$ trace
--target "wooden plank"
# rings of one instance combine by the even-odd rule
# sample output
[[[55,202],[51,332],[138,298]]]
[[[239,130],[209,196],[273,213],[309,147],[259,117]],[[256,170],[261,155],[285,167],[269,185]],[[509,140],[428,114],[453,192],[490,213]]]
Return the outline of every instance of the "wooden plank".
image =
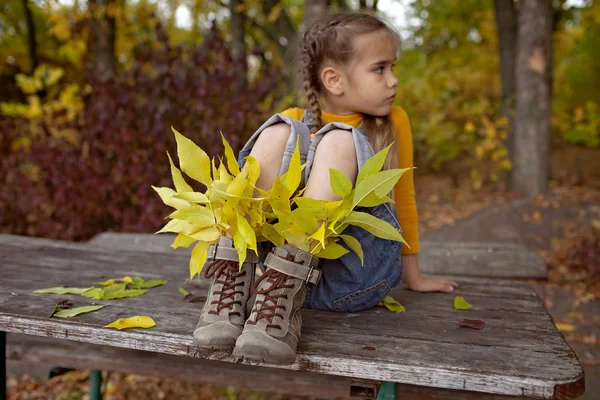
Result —
[[[232,386],[238,389],[257,390],[276,393],[324,398],[348,398],[353,387],[355,391],[360,387],[377,387],[377,382],[363,382],[335,376],[330,376],[309,372],[278,370],[276,374],[270,368],[176,356],[144,351],[134,350],[40,337],[14,334],[9,334],[7,340],[7,353],[10,360],[24,360],[36,363],[52,363],[58,366],[80,369],[99,369],[139,375],[153,376],[224,387]],[[283,379],[286,385],[280,385]]]
[[[442,275],[440,274],[503,278],[524,278],[545,279],[547,275],[547,268],[543,261],[534,253],[522,245],[479,242],[430,241],[422,240],[420,244],[419,262],[421,271],[427,274]],[[173,241],[175,235],[167,234],[156,235],[152,234],[107,232],[96,235],[88,243],[93,246],[111,249],[157,252],[174,252],[169,246]],[[190,254],[191,249],[176,249],[180,254]]]
[[[574,354],[554,327],[533,289],[524,283],[489,279],[460,278],[461,289],[455,293],[464,295],[475,304],[473,312],[455,312],[452,307],[453,295],[438,293],[427,295],[399,290],[392,293],[407,306],[407,313],[396,315],[379,308],[352,314],[332,313],[310,310],[303,312],[305,322],[296,363],[290,366],[275,367],[371,380],[379,380],[454,389],[551,398],[566,386],[581,389],[583,372]],[[61,247],[60,243],[34,244],[20,239],[20,244],[0,244],[0,265],[3,271],[2,290],[0,294],[0,328],[6,331],[59,338],[103,345],[223,361],[234,361],[229,354],[200,352],[192,346],[191,332],[198,318],[200,304],[182,303],[177,287],[187,272],[181,265],[165,264],[165,260],[173,260],[169,255],[112,251],[69,245]],[[170,283],[140,297],[110,302],[110,307],[66,321],[45,318],[57,298],[66,297],[30,294],[43,282],[46,287],[97,281],[116,272],[145,273],[170,279]],[[116,331],[102,328],[106,323],[123,316],[138,315],[142,310],[157,318],[158,327],[145,331]],[[454,324],[461,318],[471,318],[478,314],[488,324],[481,332],[458,327]],[[416,306],[427,301],[429,306]],[[344,341],[331,341],[332,336]]]

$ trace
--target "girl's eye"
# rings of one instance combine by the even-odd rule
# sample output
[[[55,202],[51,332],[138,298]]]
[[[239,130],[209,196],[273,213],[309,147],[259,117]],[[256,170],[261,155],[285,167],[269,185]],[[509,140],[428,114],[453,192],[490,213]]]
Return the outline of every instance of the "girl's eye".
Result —
[[[377,67],[375,70],[376,73],[382,73],[383,71],[383,66],[379,66],[381,67]]]

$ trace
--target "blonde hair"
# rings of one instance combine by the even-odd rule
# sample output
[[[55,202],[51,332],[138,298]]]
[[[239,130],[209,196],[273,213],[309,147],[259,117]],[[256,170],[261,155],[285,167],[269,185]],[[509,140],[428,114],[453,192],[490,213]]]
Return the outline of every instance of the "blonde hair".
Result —
[[[324,16],[308,29],[301,40],[299,48],[302,81],[312,116],[311,134],[323,127],[319,97],[324,89],[320,77],[320,71],[325,62],[331,62],[335,65],[350,65],[357,57],[357,53],[354,47],[353,39],[358,35],[381,31],[388,33],[390,38],[397,44],[397,48],[400,49],[401,40],[399,34],[384,22],[374,16],[363,13],[338,13]],[[379,117],[363,114],[365,127],[368,134],[368,140],[376,153],[395,141],[395,128],[389,116]],[[397,167],[397,146],[392,146],[383,168],[387,169]]]

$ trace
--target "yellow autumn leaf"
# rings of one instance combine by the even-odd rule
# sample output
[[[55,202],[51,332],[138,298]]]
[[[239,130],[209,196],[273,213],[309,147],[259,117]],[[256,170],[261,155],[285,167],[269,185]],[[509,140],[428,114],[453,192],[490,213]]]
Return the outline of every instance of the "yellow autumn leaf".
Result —
[[[332,242],[328,244],[323,250],[319,245],[318,249],[322,249],[317,252],[313,253],[319,258],[326,259],[337,259],[350,252],[346,248],[336,243]]]
[[[175,220],[180,220],[185,221],[199,228],[205,228],[214,225],[215,223],[214,213],[208,208],[203,206],[197,205],[186,207],[186,208],[179,209],[170,214],[169,217]]]
[[[173,242],[170,246],[170,247],[175,249],[178,248],[182,247],[186,248],[190,246],[196,240],[182,233],[179,233],[175,238]]]
[[[210,243],[201,241],[198,241],[194,247],[191,254],[189,266],[190,276],[190,280],[198,274],[200,274],[206,262],[207,258],[207,254]]]
[[[378,197],[373,191],[372,193],[370,193],[360,201],[357,205],[357,207],[375,207],[375,206],[387,203],[394,203],[393,199],[392,199],[387,196]]]
[[[248,185],[248,170],[242,170],[232,181],[228,186],[226,190],[226,193],[236,196],[242,196],[245,190]]]
[[[216,227],[212,226],[197,231],[188,235],[193,239],[206,242],[215,242],[220,235],[221,237],[221,233]]]
[[[177,192],[170,188],[164,187],[159,187],[151,186],[157,193],[160,197],[163,203],[176,209],[179,209],[185,207],[190,206],[189,202],[183,199],[177,198]]]
[[[239,214],[237,214],[237,224],[238,232],[240,232],[244,239],[247,248],[257,252],[257,246],[255,233],[251,226],[245,218]]]
[[[192,192],[193,190],[191,186],[185,181],[180,170],[175,166],[169,153],[167,152],[168,157],[171,169],[171,173],[174,185],[177,192]]]
[[[243,234],[238,229],[233,236],[234,246],[238,254],[240,270],[245,260],[247,253],[247,244]]]
[[[232,179],[232,174],[231,176],[225,167],[226,166],[222,163],[221,163],[218,168],[218,175],[217,175],[219,180],[226,183],[227,184],[231,183]]]
[[[206,153],[189,139],[184,136],[175,129],[171,127],[176,139],[178,156],[180,161],[181,170],[193,179],[208,186],[212,182],[211,175],[211,163],[210,159]]]
[[[108,328],[115,328],[119,330],[133,328],[148,328],[156,326],[155,321],[151,317],[145,316],[135,316],[127,318],[120,318],[113,322],[103,327]]]
[[[572,324],[564,322],[556,322],[555,325],[559,331],[564,332],[573,332],[577,328]]]
[[[189,206],[189,203],[194,203],[205,204],[209,202],[208,198],[205,194],[198,192],[183,192],[179,193],[176,193],[172,195],[176,199],[184,200]],[[180,206],[175,208],[181,208]]]
[[[468,310],[472,308],[472,305],[467,302],[462,296],[456,296],[454,300],[454,306],[455,310]]]
[[[249,184],[254,187],[257,181],[260,174],[260,165],[257,159],[251,156],[246,157],[246,162],[243,168],[243,170],[247,171],[247,175]]]
[[[325,223],[322,223],[318,229],[313,235],[309,236],[310,240],[311,239],[317,240],[320,243],[322,248],[325,248]]]
[[[396,313],[400,313],[405,312],[405,307],[403,306],[391,296],[388,295],[384,297],[384,298],[379,304],[380,306],[384,306],[385,307],[389,310]]]
[[[129,276],[123,276],[125,277],[111,279],[101,282],[95,282],[95,284],[98,284],[102,286],[109,286],[114,285],[117,280],[120,283],[124,283],[128,284],[133,282],[132,278]]]
[[[174,219],[170,221],[160,230],[156,233],[163,233],[167,232],[178,233],[182,233],[190,235],[198,231],[199,228],[185,221]]]
[[[287,198],[289,199],[292,194],[296,191],[301,181],[301,174],[303,169],[301,165],[300,153],[299,148],[299,138],[297,138],[294,152],[293,152],[288,171],[281,176],[281,180],[285,185],[289,193]]]
[[[376,197],[381,197],[387,195],[393,188],[402,174],[411,168],[404,169],[391,169],[375,173],[367,177],[359,184],[358,183],[354,192],[352,207],[356,207],[359,203],[371,193],[375,193]]]
[[[221,132],[222,141],[225,149],[225,156],[227,164],[227,167],[232,175],[235,176],[239,175],[240,172],[237,160],[231,147]]]

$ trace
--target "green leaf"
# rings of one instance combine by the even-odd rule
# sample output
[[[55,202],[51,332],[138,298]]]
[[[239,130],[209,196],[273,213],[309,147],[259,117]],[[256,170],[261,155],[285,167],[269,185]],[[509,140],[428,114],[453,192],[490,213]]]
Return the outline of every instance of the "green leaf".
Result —
[[[472,308],[472,305],[467,302],[462,296],[456,296],[454,300],[454,306],[455,310],[468,310]]]
[[[82,314],[91,312],[96,311],[106,306],[107,305],[95,305],[91,306],[85,306],[79,307],[63,310],[57,312],[52,315],[53,317],[66,318],[70,318]]]
[[[397,301],[390,296],[388,295],[384,297],[384,298],[380,304],[384,306],[389,310],[396,313],[400,313],[405,312],[405,308]]]
[[[210,243],[199,241],[194,247],[191,254],[189,267],[190,273],[190,281],[195,275],[200,274],[206,262],[207,258],[207,254]]]
[[[298,207],[294,211],[302,210],[311,211],[317,220],[326,220],[328,213],[328,209],[327,202],[323,200],[318,200],[306,197],[295,197],[294,201]]]
[[[357,205],[357,207],[374,207],[378,205],[384,204],[389,202],[393,202],[393,200],[387,196],[379,197],[374,193],[370,193],[360,201]]]
[[[170,188],[164,187],[159,187],[151,186],[157,193],[160,197],[164,204],[165,204],[176,209],[178,209],[190,206],[190,202],[177,198],[177,192]]]
[[[340,235],[339,237],[343,239],[350,249],[356,253],[359,258],[361,262],[361,265],[364,265],[364,255],[361,244],[360,243],[356,238],[350,235]]]
[[[392,225],[385,221],[381,220],[370,214],[360,212],[352,211],[343,222],[348,224],[358,226],[380,238],[397,241],[404,243],[405,242],[402,236]]]
[[[356,187],[367,177],[370,175],[380,171],[383,167],[386,158],[390,148],[393,144],[393,143],[388,146],[377,153],[372,157],[366,161],[359,171],[356,182]]]
[[[352,191],[352,183],[349,178],[340,171],[333,168],[329,168],[330,176],[330,183],[333,193],[343,198],[347,195]]]
[[[373,174],[367,177],[359,184],[356,187],[353,198],[353,208],[357,205],[371,193],[374,192],[377,197],[381,197],[387,195],[392,189],[404,171],[396,169],[391,169]]]
[[[110,300],[126,298],[136,297],[141,295],[147,292],[147,290],[138,289],[128,290],[122,289],[120,290],[107,292],[106,288],[105,291],[101,299],[102,300]]]
[[[185,296],[189,295],[189,292],[183,288],[180,287],[178,290],[180,294],[181,293],[184,297]]]
[[[331,242],[322,250],[315,254],[318,258],[327,259],[337,259],[350,252],[345,248],[337,243]]]
[[[170,163],[171,173],[174,185],[177,192],[192,192],[193,188],[185,181],[180,171],[174,164],[169,153],[167,151],[167,155]]]
[[[101,300],[104,294],[104,290],[100,288],[92,288],[88,290],[81,293],[81,296],[92,299],[97,300]]]
[[[222,142],[225,149],[225,156],[228,168],[231,174],[235,176],[239,175],[240,172],[238,163],[233,151],[231,147],[225,138],[221,131]]]
[[[38,289],[33,291],[33,293],[40,294],[62,294],[60,295],[68,294],[72,294],[79,295],[88,290],[92,287],[85,288],[69,287],[51,287],[53,288]]]
[[[261,234],[264,238],[268,240],[276,246],[280,246],[285,243],[285,239],[271,224],[265,223],[261,228]]]
[[[133,287],[137,289],[148,289],[157,287],[166,284],[168,281],[164,279],[155,279],[147,281],[146,281],[141,278],[141,282],[136,282],[135,279],[132,285]]]
[[[172,130],[175,135],[177,146],[177,151],[180,162],[181,169],[191,178],[207,186],[212,182],[211,175],[211,164],[210,159],[206,153],[189,139],[185,137],[172,127]]]

